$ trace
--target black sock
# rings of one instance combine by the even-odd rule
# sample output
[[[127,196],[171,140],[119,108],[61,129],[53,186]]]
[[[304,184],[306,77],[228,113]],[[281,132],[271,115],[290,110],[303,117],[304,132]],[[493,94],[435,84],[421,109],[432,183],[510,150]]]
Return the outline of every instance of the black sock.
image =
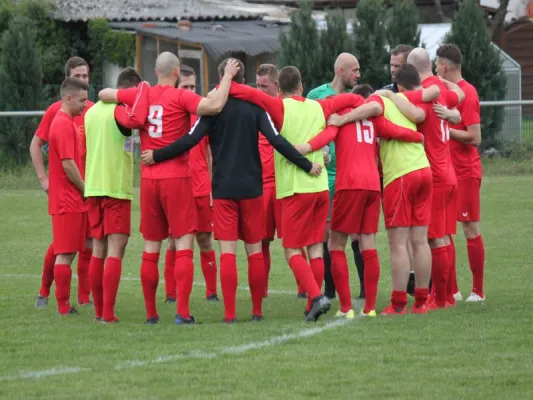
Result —
[[[360,251],[359,243],[358,239],[354,241],[352,241],[351,245],[354,255],[354,259],[357,269],[359,279],[360,283],[360,291],[359,298],[365,298],[364,277],[364,261]]]
[[[323,250],[324,269],[325,267],[324,274],[324,292],[327,298],[335,298],[335,287],[331,271],[331,261],[329,252],[327,242],[323,242]]]
[[[414,292],[416,284],[415,274],[414,271],[410,271],[408,283],[406,290],[409,295],[414,296]]]

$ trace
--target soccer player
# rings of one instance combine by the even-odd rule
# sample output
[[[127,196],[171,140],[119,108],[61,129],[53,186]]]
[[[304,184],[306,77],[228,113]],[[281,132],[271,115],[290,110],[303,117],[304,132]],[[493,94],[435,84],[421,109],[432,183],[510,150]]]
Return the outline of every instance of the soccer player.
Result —
[[[252,321],[263,321],[262,304],[265,285],[265,272],[261,241],[264,236],[264,212],[262,193],[263,188],[262,181],[261,162],[258,145],[258,130],[262,133],[277,150],[300,168],[314,175],[320,174],[322,168],[317,164],[313,164],[294,149],[275,129],[270,118],[263,110],[244,101],[230,98],[220,114],[209,118],[200,118],[195,124],[189,134],[172,144],[156,151],[147,150],[142,154],[143,163],[150,165],[155,161],[161,162],[177,156],[197,144],[205,135],[209,133],[214,160],[213,177],[214,217],[215,238],[220,241],[221,255],[221,282],[225,312],[224,323],[236,323],[236,301],[237,279],[236,254],[237,242],[239,238],[244,241],[248,259],[248,277],[253,306]],[[244,65],[239,61],[239,73],[232,79],[239,83],[244,83]],[[229,59],[219,65],[219,73],[221,77]]]
[[[135,113],[128,113],[138,119],[130,118],[125,106],[108,103],[98,102],[85,114],[85,127],[87,154],[86,168],[85,197],[87,197],[89,222],[93,239],[93,251],[89,271],[90,281],[95,310],[95,321],[106,323],[115,323],[119,321],[114,310],[122,268],[122,262],[131,229],[131,201],[133,197],[133,144],[132,129],[142,129],[146,116],[147,88],[145,84],[142,93],[142,97],[137,106],[146,112],[141,116]],[[117,88],[122,89],[135,87],[141,83],[141,76],[132,68],[126,68],[120,72],[117,81]]]
[[[205,137],[199,144],[191,149],[189,156],[189,165],[197,216],[197,231],[195,235],[200,252],[201,267],[206,285],[206,291],[205,296],[208,301],[218,301],[217,288],[217,268],[216,257],[212,242],[213,223],[212,218],[211,178],[212,172],[212,157],[210,148],[208,144],[208,137]],[[174,277],[175,251],[174,240],[170,236],[166,253],[164,275],[165,283],[166,303],[174,303],[176,299],[176,287]],[[196,77],[194,69],[186,65],[180,65],[180,77],[177,85],[178,89],[190,90],[196,93]],[[195,115],[191,115],[191,127],[197,119]]]
[[[339,128],[331,125],[301,148],[303,155],[319,149],[334,140],[337,151],[337,171],[331,221],[331,229],[329,237],[329,250],[332,262],[332,274],[340,299],[340,309],[336,316],[351,319],[355,316],[352,307],[348,266],[345,251],[346,243],[350,234],[358,234],[365,268],[364,277],[366,291],[365,306],[362,313],[367,316],[376,317],[375,307],[380,270],[379,260],[376,248],[376,234],[378,229],[380,210],[380,183],[376,160],[376,142],[377,136],[387,139],[393,139],[414,142],[422,142],[422,134],[393,124],[381,116],[365,120],[347,124]],[[341,115],[350,112],[349,108],[340,111]]]
[[[88,95],[88,84],[82,81],[74,78],[66,78],[61,86],[61,98],[62,104],[50,126],[49,133],[49,176],[48,205],[49,213],[52,217],[53,247],[55,256],[54,277],[56,284],[56,298],[59,315],[78,314],[77,310],[70,305],[70,292],[72,272],[71,264],[77,252],[84,250],[86,235],[86,214],[83,196],[84,190],[84,183],[80,170],[82,163],[82,148],[81,139],[73,119],[83,113]]]
[[[336,94],[347,92],[353,89],[360,77],[360,66],[356,57],[348,53],[341,53],[337,58],[334,65],[334,78],[331,83],[327,83],[312,90],[308,93],[307,98],[312,99],[323,99]],[[326,164],[330,202],[330,206],[327,218],[326,233],[323,244],[325,272],[324,277],[324,294],[331,299],[335,298],[335,286],[331,271],[331,261],[328,249],[328,240],[330,229],[330,223],[335,186],[336,172],[336,148],[333,142],[329,144],[329,152],[330,162]],[[354,253],[354,258],[357,268],[360,284],[360,291],[359,298],[365,298],[364,281],[364,262],[362,258],[357,236],[353,236],[351,246]]]
[[[193,255],[194,235],[197,229],[196,210],[189,171],[189,161],[188,152],[180,157],[152,166],[142,165],[141,176],[141,220],[140,227],[145,243],[141,267],[141,277],[148,324],[158,324],[159,318],[156,307],[156,294],[159,281],[158,261],[162,242],[170,233],[175,240],[176,251],[175,272],[177,299],[177,314],[175,320],[175,324],[195,324],[195,319],[190,315],[189,301],[193,283],[194,273]],[[219,113],[226,102],[231,79],[239,71],[235,62],[228,63],[220,88],[211,98],[203,98],[189,90],[175,89],[180,73],[180,64],[177,56],[169,52],[162,52],[156,60],[156,72],[158,84],[148,89],[148,114],[143,128],[140,133],[141,150],[158,149],[185,135],[190,127],[191,114],[201,116]],[[101,100],[109,102],[117,102],[133,105],[140,94],[137,88],[128,89],[104,89],[98,94]]]
[[[315,321],[330,308],[329,300],[320,293],[324,276],[323,246],[329,202],[327,174],[316,177],[309,177],[294,167],[284,162],[276,153],[275,158],[276,192],[277,199],[282,199],[282,243],[287,261],[296,278],[302,285],[308,295],[305,317],[307,321]],[[357,107],[363,103],[363,98],[353,94],[342,94],[318,101],[306,99],[301,96],[303,89],[300,72],[296,67],[290,66],[280,70],[279,81],[282,98],[271,97],[256,89],[232,83],[231,95],[257,104],[266,110],[271,116],[276,127],[289,142],[297,144],[306,142],[325,128],[327,118],[335,112],[346,107]],[[309,159],[324,166],[322,151],[309,154]],[[307,248],[310,261],[310,266],[302,255],[302,248]]]
[[[44,144],[48,142],[51,123],[63,105],[61,100],[52,104],[46,111],[35,133],[30,146],[30,152],[31,158],[42,188],[48,194],[49,182],[49,177],[47,176],[42,157],[42,148]],[[91,255],[92,242],[87,234],[87,239],[85,245],[85,249],[80,252],[78,256],[77,270],[78,278],[78,292],[77,303],[80,305],[86,305],[91,304],[90,297],[89,266]],[[37,309],[47,308],[50,289],[54,279],[54,269],[55,259],[53,243],[51,243],[47,251],[44,259],[42,275],[41,287],[35,303]],[[89,83],[89,67],[87,62],[81,57],[71,57],[65,65],[65,78],[69,77],[81,80],[82,82]],[[85,160],[84,113],[94,104],[88,100],[85,102],[86,108],[80,116],[74,116],[74,120],[80,140],[80,144],[82,149],[80,171],[83,179],[85,168]]]
[[[453,44],[445,44],[438,49],[436,67],[438,75],[458,85],[465,92],[465,100],[457,107],[461,114],[462,119],[461,123],[450,127],[450,143],[452,160],[458,180],[457,201],[457,220],[461,221],[467,244],[468,257],[473,279],[472,291],[466,301],[473,302],[483,301],[485,297],[483,288],[485,255],[485,250],[480,228],[480,189],[482,177],[482,167],[479,152],[477,147],[481,141],[479,97],[475,88],[462,78],[461,69],[462,55],[459,47]],[[452,291],[456,295],[456,299],[460,299],[460,293],[457,287],[454,262],[452,266],[452,285],[449,289],[449,296]],[[455,248],[452,240],[449,250],[455,261]]]
[[[407,143],[395,140],[383,140],[380,146],[380,156],[382,161],[384,177],[383,208],[391,255],[393,290],[391,297],[391,304],[381,313],[385,315],[406,314],[407,294],[406,289],[409,277],[410,265],[407,244],[410,239],[412,245],[414,266],[416,278],[415,303],[411,311],[413,313],[427,313],[426,305],[431,263],[431,255],[427,239],[427,234],[431,209],[432,177],[430,168],[422,143]],[[389,99],[375,94],[367,98],[367,104],[343,116],[335,116],[327,122],[339,126],[354,121],[360,121],[380,115],[397,125],[414,130],[417,126],[407,119]],[[429,88],[418,92],[413,100],[428,102],[437,98],[440,94],[440,89],[434,85]],[[399,89],[404,91],[400,84]]]

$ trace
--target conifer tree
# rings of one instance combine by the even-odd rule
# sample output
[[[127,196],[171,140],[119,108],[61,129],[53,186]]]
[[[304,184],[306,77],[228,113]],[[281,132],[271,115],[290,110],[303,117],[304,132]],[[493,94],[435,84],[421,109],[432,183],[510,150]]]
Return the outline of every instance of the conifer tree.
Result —
[[[399,0],[393,3],[391,11],[391,16],[387,28],[387,38],[391,49],[400,44],[410,45],[414,47],[418,47],[420,43],[419,14],[414,0]]]

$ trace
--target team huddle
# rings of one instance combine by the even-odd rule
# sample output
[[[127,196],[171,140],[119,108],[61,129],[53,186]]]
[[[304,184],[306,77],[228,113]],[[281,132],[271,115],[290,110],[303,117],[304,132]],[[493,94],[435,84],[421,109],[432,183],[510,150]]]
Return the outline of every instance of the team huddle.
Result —
[[[305,99],[300,72],[294,65],[280,69],[265,63],[256,70],[257,89],[244,84],[244,64],[229,58],[219,65],[220,84],[206,98],[196,94],[196,73],[170,52],[161,53],[156,60],[157,85],[151,86],[131,67],[119,72],[116,89],[103,89],[95,105],[88,100],[89,65],[77,56],[67,61],[60,100],[48,108],[31,144],[30,153],[43,190],[47,191],[53,238],[44,260],[41,288],[35,307],[46,308],[52,284],[55,280],[58,312],[62,315],[77,313],[70,300],[73,260],[78,252],[78,306],[94,304],[96,322],[118,323],[115,307],[123,260],[131,230],[131,202],[133,198],[133,132],[138,129],[141,147],[140,229],[144,242],[140,274],[148,324],[160,322],[156,303],[162,242],[168,241],[164,265],[165,303],[176,304],[175,324],[197,324],[189,306],[194,277],[193,248],[197,241],[208,301],[218,301],[217,281],[218,269],[212,238],[220,242],[220,284],[224,309],[223,323],[237,322],[236,298],[238,283],[236,254],[238,241],[243,240],[248,259],[248,279],[252,303],[252,321],[263,321],[262,301],[267,297],[271,265],[270,244],[276,236],[282,240],[285,257],[296,281],[298,297],[307,298],[304,319],[313,322],[331,309],[330,300],[338,295],[340,308],[335,317],[355,318],[345,247],[350,238],[365,304],[361,315],[375,317],[380,269],[376,238],[382,208],[390,247],[392,278],[391,302],[381,315],[406,314],[408,292],[415,297],[411,313],[421,314],[453,306],[462,298],[457,286],[454,241],[457,221],[462,221],[473,279],[472,291],[466,301],[483,301],[484,247],[479,228],[480,212],[481,164],[477,146],[481,140],[479,99],[475,88],[461,77],[462,51],[451,43],[438,48],[435,77],[427,50],[401,45],[392,50],[390,68],[393,83],[376,92],[368,85],[359,85],[360,63],[352,54],[342,53],[334,63],[335,80],[309,92]],[[49,142],[49,175],[44,168],[40,147]]]

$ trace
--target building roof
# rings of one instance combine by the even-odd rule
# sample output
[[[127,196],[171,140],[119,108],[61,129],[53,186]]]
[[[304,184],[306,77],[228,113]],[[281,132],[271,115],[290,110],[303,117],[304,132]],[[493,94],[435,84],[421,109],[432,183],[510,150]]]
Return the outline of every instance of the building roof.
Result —
[[[277,53],[280,49],[279,35],[281,29],[289,26],[283,23],[268,21],[222,21],[217,23],[211,22],[193,22],[190,30],[186,31],[179,28],[174,24],[166,22],[148,23],[135,22],[131,23],[119,22],[110,24],[112,29],[133,30],[141,34],[157,36],[173,40],[178,40],[187,43],[201,44],[213,58],[218,59],[229,53],[236,52],[243,52],[251,56],[266,53]]]
[[[87,21],[91,19],[102,18],[111,21],[175,21],[181,19],[187,19],[192,21],[211,20],[254,20],[262,17],[261,7],[257,6],[257,11],[248,7],[246,11],[238,6],[245,4],[241,1],[229,0],[225,2],[214,0],[54,0],[56,6],[55,17],[60,20],[69,21]]]

